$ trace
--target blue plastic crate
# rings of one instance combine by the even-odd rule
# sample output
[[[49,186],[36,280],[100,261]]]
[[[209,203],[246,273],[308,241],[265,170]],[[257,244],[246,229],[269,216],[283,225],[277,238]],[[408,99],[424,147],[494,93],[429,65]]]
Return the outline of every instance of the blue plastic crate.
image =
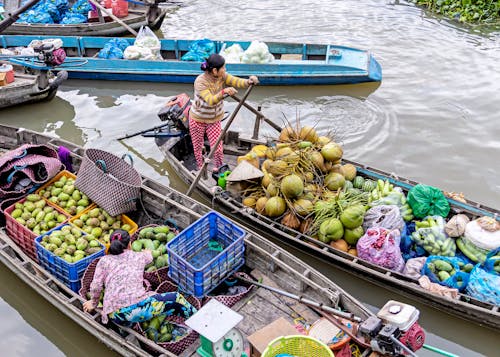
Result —
[[[69,263],[45,248],[40,243],[44,236],[50,235],[53,231],[60,230],[68,224],[64,224],[55,228],[48,232],[40,236],[35,239],[36,250],[40,265],[61,281],[73,291],[78,292],[80,288],[81,284],[80,280],[89,264],[95,259],[101,256],[104,256],[105,252],[104,246],[101,244],[101,250],[74,263]],[[87,235],[83,232],[84,235]]]
[[[169,257],[169,276],[178,284],[181,291],[197,297],[203,297],[241,267],[244,263],[244,243],[245,231],[221,215],[213,211],[205,215],[182,231],[167,245],[167,249]],[[222,246],[222,251],[210,249],[210,245],[218,245]]]

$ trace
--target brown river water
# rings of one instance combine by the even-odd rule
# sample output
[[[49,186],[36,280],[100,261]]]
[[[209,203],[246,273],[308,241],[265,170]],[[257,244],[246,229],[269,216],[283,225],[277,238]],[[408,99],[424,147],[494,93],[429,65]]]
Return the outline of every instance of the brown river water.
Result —
[[[405,2],[368,0],[305,1],[253,0],[245,2],[188,0],[164,22],[162,36],[183,39],[201,38],[324,43],[333,43],[371,50],[383,67],[383,81],[379,84],[309,87],[256,87],[250,95],[250,104],[261,105],[264,114],[281,124],[287,121],[315,125],[321,133],[334,132],[344,146],[344,157],[450,191],[463,192],[468,198],[498,208],[500,200],[500,124],[500,31],[486,28],[462,27],[431,15]],[[84,81],[67,81],[52,102],[24,106],[0,111],[0,122],[53,134],[82,145],[103,148],[120,154],[128,151],[134,154],[136,167],[147,175],[180,190],[187,189],[164,160],[152,139],[136,137],[121,143],[115,140],[119,136],[160,124],[156,114],[167,98],[180,92],[193,93],[190,85]],[[4,266],[0,266],[0,356],[113,355],[102,344],[48,304]],[[420,322],[427,332],[427,343],[460,356],[498,356],[500,332],[474,325],[355,278],[299,251],[292,250],[361,300],[377,309],[391,298],[415,304],[421,311]],[[233,127],[251,130],[253,123],[248,113],[241,112]],[[439,356],[429,351],[419,351],[418,356]],[[264,135],[275,135],[271,128],[263,126]],[[227,110],[235,104],[228,103]]]

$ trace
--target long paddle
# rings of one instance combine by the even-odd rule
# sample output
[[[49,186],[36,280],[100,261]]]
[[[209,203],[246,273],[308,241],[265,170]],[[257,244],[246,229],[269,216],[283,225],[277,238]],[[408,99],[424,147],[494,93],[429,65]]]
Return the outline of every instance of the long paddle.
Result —
[[[121,25],[135,36],[137,36],[138,33],[124,22],[110,12],[97,1],[95,0],[89,0],[89,1],[103,12],[109,16]]]
[[[254,85],[250,85],[246,91],[244,95],[231,115],[226,125],[222,131],[216,142],[211,149],[209,153],[207,158],[204,160],[203,165],[196,177],[189,188],[186,193],[187,196],[190,196],[195,187],[198,183],[202,175],[208,164],[209,160],[213,157],[218,146],[225,136],[227,131],[232,123],[236,115],[240,109],[250,93]]]

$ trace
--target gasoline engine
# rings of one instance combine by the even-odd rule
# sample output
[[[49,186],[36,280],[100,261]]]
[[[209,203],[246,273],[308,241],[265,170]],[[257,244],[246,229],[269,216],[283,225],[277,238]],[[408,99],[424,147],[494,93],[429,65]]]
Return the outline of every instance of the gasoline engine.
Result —
[[[66,53],[62,46],[62,41],[59,39],[47,39],[43,40],[35,40],[30,43],[29,47],[33,48],[34,53],[36,58],[47,66],[52,67],[57,66],[63,63],[66,58]]]
[[[387,356],[400,356],[415,355],[414,352],[423,347],[425,340],[425,335],[424,331],[418,323],[419,311],[413,306],[391,300],[385,304],[383,308],[378,312],[376,317],[373,316],[364,321],[359,327],[359,331],[371,340],[371,348],[375,351]]]

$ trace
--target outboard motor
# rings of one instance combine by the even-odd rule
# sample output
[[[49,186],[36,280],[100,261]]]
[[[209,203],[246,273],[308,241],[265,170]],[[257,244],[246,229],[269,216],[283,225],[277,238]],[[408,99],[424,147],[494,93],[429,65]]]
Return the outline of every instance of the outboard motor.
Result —
[[[189,128],[189,112],[191,105],[191,100],[189,96],[185,93],[181,93],[175,97],[170,101],[157,113],[161,121],[170,121],[177,130],[183,131],[187,131]]]
[[[66,53],[63,48],[59,47],[57,48],[53,43],[49,43],[39,42],[41,43],[32,45],[32,47],[39,60],[44,62],[48,66],[52,67],[57,66],[63,63],[66,58]]]
[[[374,351],[391,356],[400,356],[415,355],[412,353],[423,347],[425,340],[425,332],[418,323],[419,311],[413,306],[391,300],[385,304],[383,308],[378,312],[376,317],[373,316],[364,321],[359,328],[361,333],[367,336],[371,341],[371,346]]]

